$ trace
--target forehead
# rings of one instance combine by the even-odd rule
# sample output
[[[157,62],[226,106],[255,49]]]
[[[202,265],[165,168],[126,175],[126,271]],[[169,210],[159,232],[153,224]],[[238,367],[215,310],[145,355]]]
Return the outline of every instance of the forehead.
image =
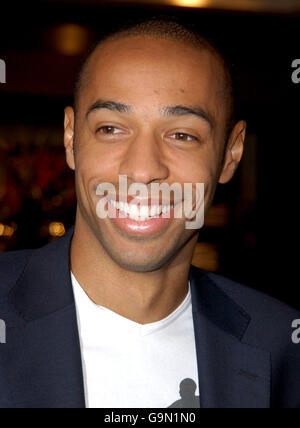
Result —
[[[163,104],[181,104],[185,102],[191,104],[201,104],[216,114],[219,112],[220,98],[224,92],[224,80],[222,66],[218,58],[206,49],[202,49],[183,42],[156,38],[151,36],[133,36],[119,39],[108,40],[97,47],[88,62],[83,80],[80,102],[81,106],[87,107],[98,98],[116,99],[136,106]]]

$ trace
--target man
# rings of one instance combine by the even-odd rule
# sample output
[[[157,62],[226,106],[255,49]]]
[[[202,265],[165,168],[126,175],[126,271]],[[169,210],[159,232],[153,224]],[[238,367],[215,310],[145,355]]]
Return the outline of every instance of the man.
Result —
[[[154,200],[141,196],[134,199],[121,188],[120,177],[126,177],[126,192],[131,185],[143,184],[147,191],[154,184],[192,184],[193,197],[197,198],[196,183],[204,183],[204,214],[210,208],[217,183],[227,183],[232,177],[242,157],[246,126],[244,121],[233,122],[232,86],[228,69],[221,55],[209,42],[175,22],[153,20],[120,30],[103,39],[90,53],[82,68],[76,88],[74,108],[65,109],[65,144],[67,163],[74,170],[78,203],[75,228],[64,237],[39,250],[2,254],[0,259],[1,285],[0,318],[6,322],[6,344],[0,345],[0,403],[2,407],[169,407],[176,403],[176,407],[219,407],[296,407],[300,405],[299,348],[292,341],[292,322],[300,317],[298,313],[273,299],[222,277],[189,266],[200,229],[186,228],[188,214],[175,217],[176,206],[183,207],[183,201],[173,196],[167,206],[160,198]],[[115,192],[100,193],[102,183],[110,183]],[[111,215],[105,216],[98,208],[101,200]],[[185,385],[195,385],[191,394],[183,394]]]

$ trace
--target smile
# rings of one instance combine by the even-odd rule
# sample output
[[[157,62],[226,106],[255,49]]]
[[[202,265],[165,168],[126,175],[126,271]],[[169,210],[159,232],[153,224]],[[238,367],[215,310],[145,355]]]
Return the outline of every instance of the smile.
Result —
[[[121,202],[122,201],[118,202],[114,200],[109,200],[109,203],[122,214],[130,219],[135,221],[139,221],[143,222],[157,218],[162,215],[169,216],[171,212],[174,208],[174,205],[139,205]]]
[[[129,203],[120,201],[118,202],[113,199],[107,199],[108,203],[108,211],[110,214],[109,218],[113,225],[124,234],[136,236],[154,236],[164,231],[173,220],[174,216],[174,205],[148,204],[148,201],[144,201],[137,204],[133,202]],[[115,213],[112,212],[113,209]]]

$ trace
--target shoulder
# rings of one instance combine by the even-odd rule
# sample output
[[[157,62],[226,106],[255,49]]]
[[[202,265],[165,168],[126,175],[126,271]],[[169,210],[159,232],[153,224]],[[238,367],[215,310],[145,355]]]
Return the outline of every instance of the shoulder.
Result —
[[[244,309],[249,315],[253,317],[261,315],[262,316],[266,316],[272,314],[281,318],[297,315],[300,317],[300,311],[295,309],[273,297],[248,286],[242,284],[234,281],[223,276],[207,272],[206,275],[225,293]]]
[[[29,265],[38,273],[44,272],[44,277],[49,269],[57,270],[57,265],[60,261],[64,262],[69,256],[69,252],[70,242],[73,235],[73,227],[63,236],[40,248],[17,251],[0,252],[0,298],[2,298],[9,293],[16,283],[22,276],[23,272],[25,272],[25,268]],[[67,264],[69,263],[68,260],[62,268],[64,269],[68,269]]]
[[[207,273],[210,279],[230,298],[249,315],[250,319],[249,325],[243,340],[249,344],[269,351],[274,355],[296,352],[299,357],[300,344],[295,346],[292,340],[292,336],[297,326],[295,321],[300,319],[300,311],[299,311],[272,297],[249,287],[236,282],[222,276],[211,273]]]
[[[1,252],[0,255],[0,297],[4,296],[9,293],[9,292],[19,278],[28,262],[31,255],[34,250],[21,250],[23,251]]]
[[[207,273],[210,278],[222,291],[245,311],[250,315],[250,321],[248,327],[242,340],[247,345],[267,351],[270,356],[270,362],[272,382],[272,401],[274,407],[291,408],[300,408],[300,403],[299,396],[300,374],[300,312],[276,299],[261,292],[218,275]]]

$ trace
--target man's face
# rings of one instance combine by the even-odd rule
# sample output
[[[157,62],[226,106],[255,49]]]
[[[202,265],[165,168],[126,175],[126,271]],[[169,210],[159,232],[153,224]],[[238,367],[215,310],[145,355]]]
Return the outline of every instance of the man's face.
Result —
[[[99,46],[90,59],[87,70],[87,77],[82,88],[75,120],[74,143],[75,158],[70,152],[73,141],[72,133],[74,126],[72,109],[66,109],[66,143],[68,164],[75,169],[79,221],[91,230],[109,256],[119,265],[131,270],[146,272],[160,268],[189,246],[194,247],[198,231],[185,229],[186,218],[173,218],[163,222],[157,218],[145,222],[107,218],[100,219],[95,210],[100,197],[95,194],[99,183],[108,182],[114,184],[118,193],[119,175],[127,175],[128,186],[133,183],[143,183],[150,188],[151,183],[181,183],[205,183],[205,212],[211,204],[217,183],[223,171],[222,167],[225,139],[226,105],[223,92],[224,81],[221,66],[212,54],[172,40],[163,40],[150,37],[135,36],[117,40],[110,40]]]

